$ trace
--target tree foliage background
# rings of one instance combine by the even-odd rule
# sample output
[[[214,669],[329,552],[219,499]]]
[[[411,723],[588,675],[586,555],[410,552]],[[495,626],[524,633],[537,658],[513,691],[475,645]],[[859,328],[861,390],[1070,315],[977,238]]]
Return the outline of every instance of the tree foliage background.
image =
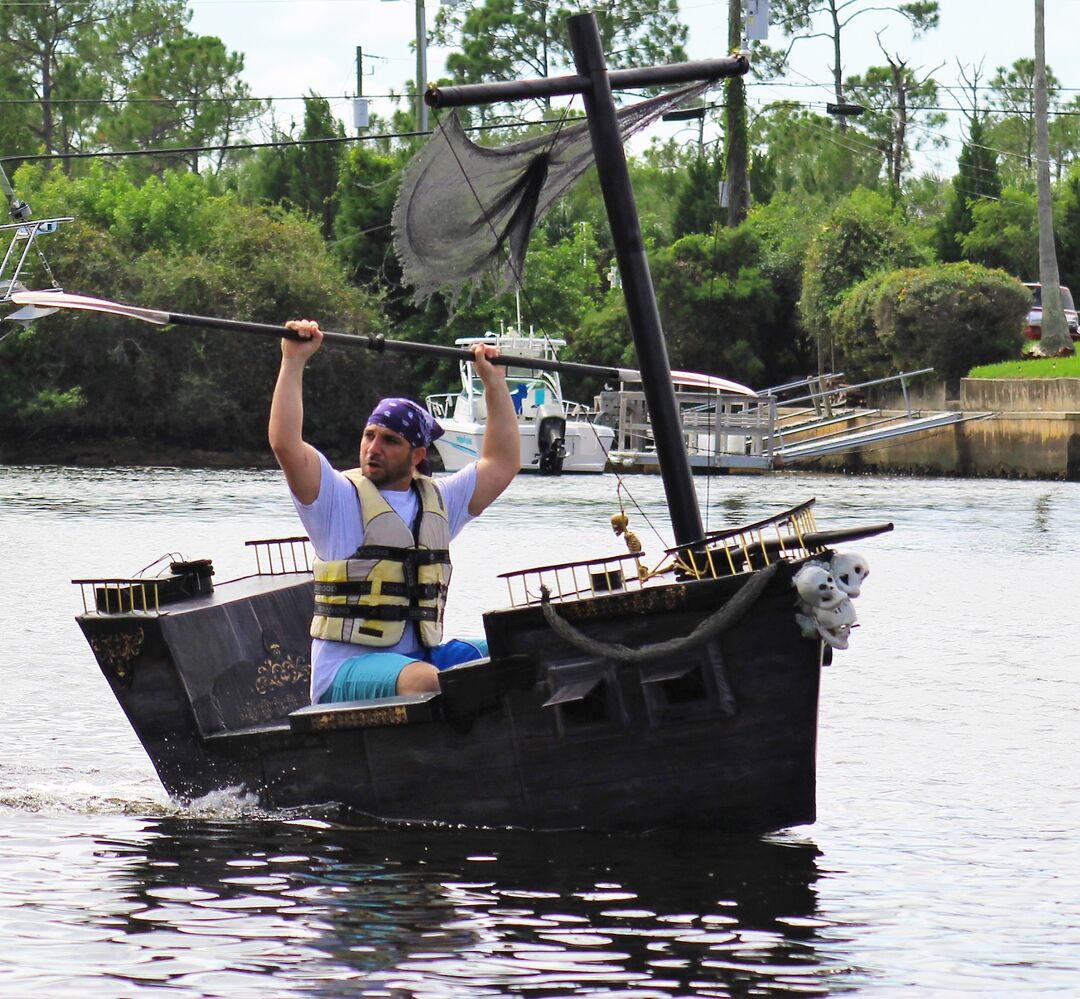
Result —
[[[282,120],[242,82],[243,55],[189,30],[187,6],[178,0],[82,0],[46,5],[0,5],[0,162],[38,218],[51,214],[77,217],[41,243],[59,281],[69,290],[181,311],[276,322],[308,314],[332,329],[357,329],[437,344],[517,324],[567,341],[566,357],[621,366],[636,365],[596,175],[590,173],[551,210],[533,235],[521,297],[483,290],[455,309],[437,297],[421,309],[412,304],[391,246],[390,219],[402,171],[418,147],[407,103],[375,116],[367,136],[348,134],[326,98],[309,92],[297,120]],[[940,142],[942,81],[894,50],[855,54],[848,44],[850,22],[932,31],[939,3],[776,0],[774,7],[788,48],[754,53],[762,72],[781,70],[790,48],[816,36],[831,40],[832,55],[821,68],[839,99],[863,102],[865,115],[839,119],[801,101],[756,105],[750,84],[750,215],[732,227],[718,197],[729,142],[714,135],[721,111],[707,95],[695,134],[631,150],[630,167],[672,363],[766,387],[831,368],[854,374],[936,365],[958,372],[982,338],[997,352],[1017,350],[1024,281],[1037,276],[1030,61],[1023,54],[972,89],[963,148],[953,177],[918,173],[918,147]],[[0,325],[0,456],[38,454],[94,441],[125,440],[152,456],[156,447],[264,450],[265,417],[277,364],[276,344],[218,333],[144,328],[128,320],[69,314],[42,319],[27,331]],[[568,71],[564,4],[482,0],[439,10],[432,41],[452,45],[449,83]],[[320,447],[351,451],[364,411],[378,395],[450,391],[459,379],[452,364],[326,350],[315,360],[307,425]],[[1080,102],[1065,97],[1051,74],[1051,143],[1061,280],[1080,292]],[[634,4],[608,3],[599,18],[613,66],[682,60],[686,35],[673,0]],[[261,133],[274,148],[175,152],[177,148],[232,145]],[[516,110],[511,136],[551,113],[544,103]],[[587,403],[601,385],[586,379],[568,382],[569,393]],[[500,108],[472,112],[468,124],[494,123]],[[956,338],[929,335],[944,322],[956,324]],[[24,282],[47,286],[49,276],[37,266]],[[82,156],[123,151],[138,153],[99,161]],[[23,156],[49,157],[16,171]]]

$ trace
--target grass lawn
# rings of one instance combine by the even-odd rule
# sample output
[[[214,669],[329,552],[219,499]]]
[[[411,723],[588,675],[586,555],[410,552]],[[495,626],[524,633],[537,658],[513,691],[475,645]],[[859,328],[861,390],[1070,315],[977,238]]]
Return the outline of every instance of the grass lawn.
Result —
[[[977,367],[970,371],[968,377],[975,378],[1080,378],[1080,354],[1065,358],[1036,358],[1005,362]]]

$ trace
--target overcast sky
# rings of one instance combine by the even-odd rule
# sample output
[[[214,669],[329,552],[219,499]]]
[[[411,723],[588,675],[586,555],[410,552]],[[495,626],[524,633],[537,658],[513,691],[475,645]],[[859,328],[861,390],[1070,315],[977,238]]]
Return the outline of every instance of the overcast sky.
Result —
[[[388,115],[393,107],[381,96],[401,89],[415,75],[415,57],[410,44],[415,38],[416,6],[407,0],[192,0],[192,31],[219,36],[229,48],[245,55],[245,78],[256,96],[273,98],[278,121],[302,120],[302,103],[296,99],[311,91],[332,99],[333,110],[351,129],[351,97],[357,90],[356,47],[363,47],[365,73],[362,88],[374,111]],[[844,37],[845,74],[861,73],[869,66],[885,62],[873,33],[884,26],[883,45],[917,72],[927,73],[941,66],[934,77],[949,88],[958,83],[957,63],[970,68],[982,63],[984,84],[999,65],[1009,66],[1019,57],[1033,57],[1034,0],[941,0],[941,27],[914,41],[905,23],[897,17],[869,12],[855,21]],[[802,41],[795,47],[792,71],[783,87],[751,83],[749,95],[753,108],[775,99],[797,99],[822,109],[831,96],[831,48],[824,42]],[[1080,88],[1080,0],[1046,0],[1047,61],[1065,89]],[[724,55],[728,3],[688,0],[680,8],[690,32],[688,50],[692,59]],[[957,125],[947,128],[950,141],[942,152],[922,161],[925,167],[952,174],[959,149]],[[654,136],[677,135],[688,142],[696,141],[696,130],[665,123],[652,130]],[[430,49],[427,76],[432,80],[442,74],[445,50]],[[944,90],[940,100],[943,107],[957,107],[957,99]],[[439,7],[434,0],[426,10],[429,30]]]

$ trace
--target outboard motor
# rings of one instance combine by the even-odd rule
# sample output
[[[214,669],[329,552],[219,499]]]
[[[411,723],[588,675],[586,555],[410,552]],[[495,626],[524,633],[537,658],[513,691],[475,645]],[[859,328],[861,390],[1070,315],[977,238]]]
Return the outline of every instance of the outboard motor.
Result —
[[[565,429],[566,421],[564,415],[544,415],[541,411],[538,421],[537,443],[539,454],[539,473],[546,475],[557,475],[561,474],[566,453],[565,444]]]

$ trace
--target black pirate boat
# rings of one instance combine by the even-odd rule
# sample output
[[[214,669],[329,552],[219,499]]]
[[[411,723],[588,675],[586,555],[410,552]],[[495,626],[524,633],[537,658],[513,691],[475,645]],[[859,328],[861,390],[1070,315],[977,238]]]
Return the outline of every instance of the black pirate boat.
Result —
[[[669,826],[760,832],[814,821],[817,714],[820,669],[832,650],[800,620],[792,577],[807,560],[828,563],[835,545],[890,529],[890,524],[828,532],[816,528],[812,501],[736,530],[704,534],[679,426],[670,376],[610,91],[613,78],[634,87],[729,76],[747,70],[743,58],[607,73],[592,14],[569,20],[578,75],[559,79],[429,91],[429,103],[445,106],[544,93],[581,93],[611,224],[677,544],[667,554],[667,572],[647,573],[636,547],[604,559],[523,569],[506,575],[510,605],[483,615],[491,657],[445,671],[439,694],[310,706],[308,691],[313,586],[305,538],[250,541],[257,569],[250,576],[216,584],[210,561],[176,563],[156,578],[78,580],[86,609],[77,618],[99,665],[170,795],[189,798],[232,787],[255,792],[267,808],[336,805],[382,819],[550,829],[583,828],[622,830]]]

